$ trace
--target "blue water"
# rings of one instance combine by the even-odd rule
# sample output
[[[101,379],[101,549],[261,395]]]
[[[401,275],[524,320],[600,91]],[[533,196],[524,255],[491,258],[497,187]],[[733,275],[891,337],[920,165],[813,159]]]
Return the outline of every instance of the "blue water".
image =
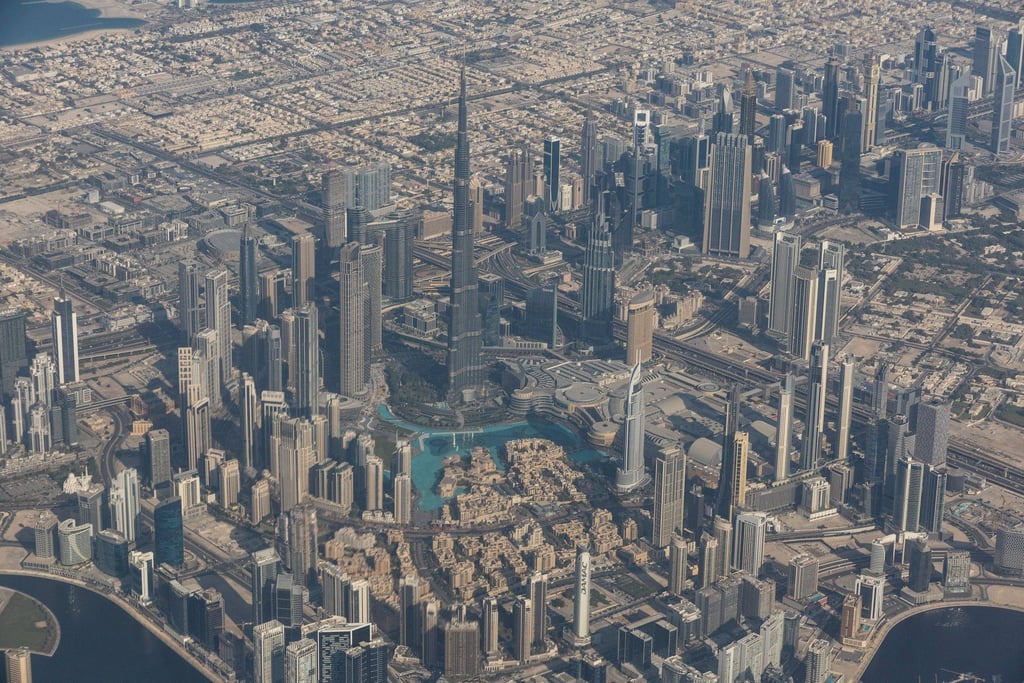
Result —
[[[86,589],[43,578],[0,574],[0,586],[16,589],[41,600],[53,613],[61,627],[59,647],[53,657],[32,656],[33,679],[38,682],[108,683],[114,682],[143,681],[150,683],[199,683],[208,680],[179,655],[110,601]]]
[[[971,606],[959,608],[945,608],[914,615],[899,623],[889,632],[861,678],[862,683],[878,683],[949,680],[948,672],[972,673],[990,681],[999,675],[1005,683],[1014,683],[1024,680],[1024,651],[1020,644],[1020,635],[1024,630],[1024,613],[987,606]]]
[[[377,411],[382,420],[417,434],[413,437],[414,453],[412,464],[412,481],[419,495],[419,508],[425,511],[433,511],[438,509],[448,500],[437,495],[433,489],[440,476],[444,459],[455,454],[467,459],[472,449],[477,446],[487,447],[498,469],[505,470],[500,458],[501,448],[507,441],[526,438],[545,438],[561,446],[573,462],[584,465],[605,458],[606,454],[600,451],[584,447],[577,435],[563,425],[539,420],[531,420],[460,431],[448,429],[431,429],[404,421],[392,414],[384,404]]]
[[[137,28],[147,23],[141,20],[125,18],[101,18],[99,10],[87,8],[75,2],[44,2],[37,0],[0,0],[0,46],[9,46],[67,37],[76,34],[99,29],[126,29]]]

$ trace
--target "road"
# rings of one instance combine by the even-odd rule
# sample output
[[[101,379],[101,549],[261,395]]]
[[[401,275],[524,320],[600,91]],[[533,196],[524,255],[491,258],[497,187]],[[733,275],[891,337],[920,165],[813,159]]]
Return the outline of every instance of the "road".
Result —
[[[116,453],[122,442],[124,432],[128,418],[123,408],[111,406],[106,412],[112,420],[111,437],[103,446],[97,457],[99,473],[103,480],[105,486],[109,487],[116,473]]]

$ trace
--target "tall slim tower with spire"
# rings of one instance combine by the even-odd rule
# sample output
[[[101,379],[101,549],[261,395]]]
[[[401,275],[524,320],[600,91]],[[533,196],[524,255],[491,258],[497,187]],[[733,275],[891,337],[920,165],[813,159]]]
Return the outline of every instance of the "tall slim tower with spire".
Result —
[[[581,148],[580,152],[581,174],[583,178],[584,205],[590,205],[593,193],[593,187],[598,164],[597,159],[597,126],[592,117],[590,110],[588,108],[581,132]]]
[[[739,387],[734,385],[730,390],[725,408],[721,468],[718,487],[716,505],[716,515],[728,521],[732,521],[735,504],[743,502],[734,500],[734,490],[737,484],[737,456],[741,454],[742,448],[737,449],[737,438],[740,433],[739,424],[741,409],[741,393]]]
[[[599,343],[606,343],[611,339],[615,283],[614,255],[605,206],[610,197],[610,193],[606,191],[595,196],[594,221],[588,238],[583,269],[583,284],[581,301],[583,337],[588,341]]]
[[[747,136],[749,144],[753,144],[754,133],[756,126],[757,92],[757,87],[754,78],[752,68],[748,67],[746,70],[745,79],[741,94],[740,125],[739,134]]]
[[[461,71],[458,111],[458,128],[455,155],[453,231],[452,236],[452,259],[450,312],[448,336],[448,358],[449,392],[458,398],[466,392],[481,388],[484,370],[481,359],[482,339],[481,320],[478,308],[478,286],[473,247],[474,239],[469,196],[470,168],[470,153],[468,136],[465,67]]]

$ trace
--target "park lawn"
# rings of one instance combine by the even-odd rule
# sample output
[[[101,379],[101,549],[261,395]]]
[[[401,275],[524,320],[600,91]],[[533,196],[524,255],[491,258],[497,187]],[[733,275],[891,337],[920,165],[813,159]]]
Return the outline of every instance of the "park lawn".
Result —
[[[20,593],[13,593],[0,615],[0,650],[4,650],[24,646],[35,652],[42,653],[50,652],[52,638],[56,638],[56,633],[51,634],[49,624],[49,614],[32,599]]]

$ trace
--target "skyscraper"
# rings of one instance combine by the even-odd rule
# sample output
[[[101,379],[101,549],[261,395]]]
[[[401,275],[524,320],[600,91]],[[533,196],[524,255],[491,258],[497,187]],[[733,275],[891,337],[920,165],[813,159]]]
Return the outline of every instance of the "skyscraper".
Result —
[[[850,436],[854,382],[854,362],[848,357],[840,365],[840,377],[838,403],[838,410],[836,420],[836,440],[834,446],[834,452],[836,460],[845,463],[849,456]]]
[[[813,640],[809,647],[805,659],[806,675],[805,679],[807,683],[826,683],[829,677],[831,670],[832,658],[830,641],[823,639]]]
[[[524,204],[529,194],[529,180],[531,171],[530,156],[526,148],[508,150],[504,189],[505,199],[505,217],[506,227],[516,229],[521,223]]]
[[[934,398],[917,405],[917,423],[914,454],[914,458],[934,467],[938,467],[946,464],[951,405],[948,401]]]
[[[393,476],[393,492],[394,514],[396,523],[403,524],[407,524],[411,522],[412,508],[412,487],[411,476],[407,473],[401,473]]]
[[[775,107],[780,111],[792,109],[794,104],[795,84],[795,74],[792,69],[779,66],[776,70],[775,101]]]
[[[292,301],[293,307],[299,307],[308,302],[315,300],[315,238],[311,233],[305,232],[292,236]]]
[[[368,382],[370,378],[370,356],[382,353],[382,307],[383,251],[380,245],[361,245],[360,252],[366,285],[364,307],[364,351],[366,355],[366,361],[364,365],[364,381]]]
[[[32,683],[32,676],[31,653],[28,647],[22,646],[6,650],[5,657],[6,679],[7,683]]]
[[[295,352],[295,367],[290,369],[294,376],[295,394],[294,405],[298,416],[310,419],[319,414],[320,370],[318,315],[316,306],[312,303],[307,303],[295,310],[294,342]]]
[[[257,243],[251,232],[251,225],[248,220],[243,227],[242,236],[240,240],[239,269],[239,327],[249,324],[256,318],[259,299],[257,261]]]
[[[580,155],[581,173],[583,181],[584,205],[589,206],[592,199],[595,176],[598,169],[597,126],[588,108],[581,132],[581,144]]]
[[[733,386],[730,390],[725,406],[723,425],[721,466],[719,476],[716,506],[716,514],[731,523],[734,506],[744,502],[747,450],[747,434],[739,430],[739,425],[741,406],[741,394],[738,386]]]
[[[584,339],[596,343],[605,343],[611,340],[615,285],[614,253],[612,246],[612,238],[608,226],[608,218],[605,212],[611,193],[606,191],[596,195],[593,219],[593,224],[589,234],[584,258],[582,292],[581,298],[583,335]]]
[[[366,363],[365,334],[365,319],[366,283],[360,251],[359,243],[349,242],[341,248],[340,265],[339,305],[340,311],[340,391],[343,395],[351,397],[365,393],[365,367]]]
[[[285,632],[284,625],[275,619],[255,626],[253,630],[253,683],[279,683],[284,680]]]
[[[774,236],[774,245],[772,257],[771,284],[769,306],[768,334],[777,339],[784,341],[788,339],[793,320],[793,311],[795,307],[794,294],[794,273],[800,262],[801,238],[800,233],[776,232]]]
[[[251,603],[253,611],[252,619],[255,624],[263,623],[273,618],[275,613],[273,587],[281,570],[281,560],[274,548],[266,548],[254,552],[251,556],[250,572],[251,580]]]
[[[684,526],[684,499],[686,484],[686,455],[676,448],[659,454],[655,461],[654,490],[652,535],[651,542],[654,547],[663,548],[669,546],[674,534],[682,534]]]
[[[498,604],[496,599],[492,597],[486,597],[482,603],[482,649],[485,655],[490,656],[499,652],[499,619]]]
[[[936,194],[940,191],[942,156],[942,150],[932,145],[924,144],[915,149],[896,150],[891,178],[895,180],[897,204],[896,209],[896,223],[899,228],[913,228],[921,224],[921,212],[922,200],[929,195]]]
[[[825,117],[825,127],[824,138],[831,140],[836,140],[838,134],[839,126],[839,80],[840,60],[834,55],[830,55],[825,65],[825,69],[822,90],[822,113]]]
[[[18,310],[5,310],[0,312],[0,402],[4,402],[14,396],[14,388],[15,378],[27,368],[26,335],[25,324],[26,312]]]
[[[736,516],[736,528],[734,538],[733,563],[737,569],[748,572],[755,576],[759,575],[762,566],[764,562],[764,548],[767,525],[767,514],[760,512],[744,512]]]
[[[819,310],[819,270],[799,266],[794,271],[793,314],[789,337],[788,348],[789,353],[799,358],[809,360],[812,345],[819,327],[817,318]]]
[[[867,145],[866,131],[867,125],[874,126],[874,121],[866,121],[867,113],[853,109],[843,113],[842,132],[842,155],[840,168],[839,189],[839,197],[840,211],[847,214],[855,212],[859,209],[860,187],[860,156],[863,148]]]
[[[544,139],[543,148],[543,168],[545,180],[545,203],[548,210],[555,212],[559,210],[560,172],[560,139],[555,136],[550,136]]]
[[[421,603],[420,580],[418,576],[401,577],[399,581],[399,621],[400,631],[399,644],[413,647],[417,647],[421,641]]]
[[[584,545],[578,545],[576,549],[574,614],[573,629],[574,639],[577,645],[584,645],[590,643],[590,597],[591,561],[589,549]]]
[[[533,619],[534,603],[530,598],[523,596],[517,596],[513,609],[513,656],[522,665],[529,661],[533,639],[534,617]]]
[[[750,249],[750,207],[752,156],[747,136],[719,133],[712,151],[710,187],[705,197],[705,218],[702,250],[704,254],[721,257],[748,258]]]
[[[293,507],[287,511],[286,522],[288,526],[288,565],[296,584],[308,587],[315,585],[316,581],[317,547],[318,528],[316,508],[312,505],[304,504]]]
[[[865,56],[863,67],[864,87],[864,101],[865,109],[862,113],[863,117],[863,133],[860,137],[860,153],[869,152],[874,146],[877,134],[878,91],[880,79],[878,57],[872,52]]]
[[[701,534],[699,549],[698,569],[699,573],[699,588],[705,588],[717,582],[719,575],[718,571],[720,562],[719,547],[719,540],[714,536],[706,531]]]
[[[346,194],[345,173],[339,169],[331,169],[324,172],[321,184],[321,199],[323,214],[325,244],[331,249],[336,249],[342,246],[346,240]]]
[[[353,206],[359,202],[367,211],[376,211],[391,203],[391,174],[390,161],[378,161],[365,164],[359,167],[344,169],[345,179],[344,189],[346,206]],[[350,233],[346,239],[355,240]],[[357,196],[361,199],[356,201]]]
[[[320,627],[316,632],[317,649],[319,657],[319,668],[320,681],[348,683],[346,667],[346,653],[357,646],[371,642],[373,625],[369,623],[349,623],[344,625]],[[377,683],[382,679],[367,677],[368,683]],[[360,676],[355,678],[362,683],[363,678]]]
[[[935,30],[931,27],[926,27],[919,32],[915,38],[914,63],[914,82],[925,85],[926,95],[933,90],[936,76],[938,51]]]
[[[792,445],[792,425],[793,409],[794,379],[792,373],[787,373],[781,382],[777,425],[775,459],[775,466],[774,481],[779,482],[785,480],[788,475],[788,470]]]
[[[748,67],[746,70],[745,78],[741,93],[740,111],[739,134],[747,136],[748,143],[753,144],[754,133],[756,125],[757,97],[757,86],[753,74],[752,68]]]
[[[919,523],[919,529],[935,534],[941,534],[943,521],[947,475],[945,467],[936,467],[926,466],[922,488],[922,499]]]
[[[812,345],[810,356],[807,407],[804,420],[804,432],[801,453],[801,470],[805,471],[816,467],[821,457],[822,442],[825,425],[825,409],[827,389],[827,378],[829,345],[821,342],[816,342]]]
[[[216,342],[219,374],[221,384],[226,383],[231,376],[232,362],[231,321],[231,306],[228,293],[228,284],[229,272],[222,267],[206,273],[205,279],[206,311],[206,326],[216,332],[217,336]]]
[[[412,298],[414,281],[413,262],[414,236],[413,224],[407,215],[399,215],[388,218],[383,228],[384,238],[383,280],[382,288],[384,296],[395,302],[405,301]]]
[[[157,566],[165,563],[175,567],[180,567],[184,562],[184,556],[182,502],[181,498],[171,497],[157,504],[153,511],[154,537],[154,561]]]
[[[1000,36],[993,28],[986,26],[977,26],[975,30],[971,74],[983,78],[983,95],[993,94],[996,85],[998,62],[1000,55]]]
[[[644,391],[640,383],[641,366],[638,362],[633,369],[628,383],[623,430],[621,466],[616,470],[616,490],[620,493],[628,493],[647,481],[644,465],[645,419]]]
[[[178,263],[179,311],[179,322],[186,339],[187,343],[191,344],[193,338],[203,327],[203,312],[200,300],[200,282],[199,265],[195,260],[187,259]]]
[[[284,666],[284,683],[319,683],[317,660],[317,649],[316,644],[312,639],[303,638],[287,645],[285,649]]]
[[[991,151],[998,156],[1008,152],[1012,125],[1015,93],[1018,75],[1003,56],[997,56],[998,63],[995,76],[991,146]]]
[[[947,125],[947,131],[945,141],[945,148],[953,150],[959,150],[963,148],[966,137],[970,104],[970,94],[972,87],[971,75],[965,75],[953,81],[950,87],[948,104]]]
[[[478,295],[477,273],[474,261],[474,239],[469,205],[470,153],[467,124],[466,79],[463,67],[460,80],[458,127],[455,155],[454,194],[454,210],[452,236],[452,269],[450,285],[451,294],[449,311],[448,358],[449,393],[458,399],[470,397],[482,387],[484,367],[482,359],[481,322],[477,299]]]
[[[675,595],[680,596],[687,587],[688,561],[686,539],[679,534],[672,534],[669,546],[669,591]]]
[[[169,431],[161,429],[149,430],[146,436],[150,473],[150,486],[155,489],[159,484],[171,481],[171,465]]]
[[[817,558],[808,554],[798,554],[789,559],[788,570],[787,596],[797,601],[801,601],[817,592],[818,583],[819,563]]]
[[[540,572],[536,572],[530,576],[528,585],[530,599],[533,605],[533,616],[531,648],[538,650],[543,650],[546,644],[547,622],[547,606],[548,602],[547,593],[547,575]]]
[[[77,320],[77,315],[74,311],[72,301],[61,286],[59,295],[53,299],[53,311],[51,317],[51,324],[53,352],[57,365],[57,381],[60,384],[79,382],[79,354]]]
[[[134,543],[136,539],[140,509],[140,488],[137,471],[133,468],[126,468],[118,473],[113,479],[109,493],[110,526],[117,531],[130,543]]]
[[[898,530],[914,532],[918,530],[921,514],[922,497],[924,482],[925,464],[908,457],[901,457],[896,463],[894,503],[893,508],[893,524]]]
[[[626,362],[630,366],[646,363],[651,360],[653,351],[653,334],[656,324],[655,298],[653,289],[648,289],[639,293],[631,299],[627,305],[627,317]]]
[[[448,622],[444,629],[444,676],[451,680],[477,677],[480,673],[479,648],[479,628],[477,622],[466,620],[460,615]]]
[[[818,256],[819,280],[818,295],[819,299],[818,326],[817,338],[830,345],[838,330],[838,326],[841,315],[841,292],[845,275],[845,246],[839,242],[825,240],[820,243]]]

